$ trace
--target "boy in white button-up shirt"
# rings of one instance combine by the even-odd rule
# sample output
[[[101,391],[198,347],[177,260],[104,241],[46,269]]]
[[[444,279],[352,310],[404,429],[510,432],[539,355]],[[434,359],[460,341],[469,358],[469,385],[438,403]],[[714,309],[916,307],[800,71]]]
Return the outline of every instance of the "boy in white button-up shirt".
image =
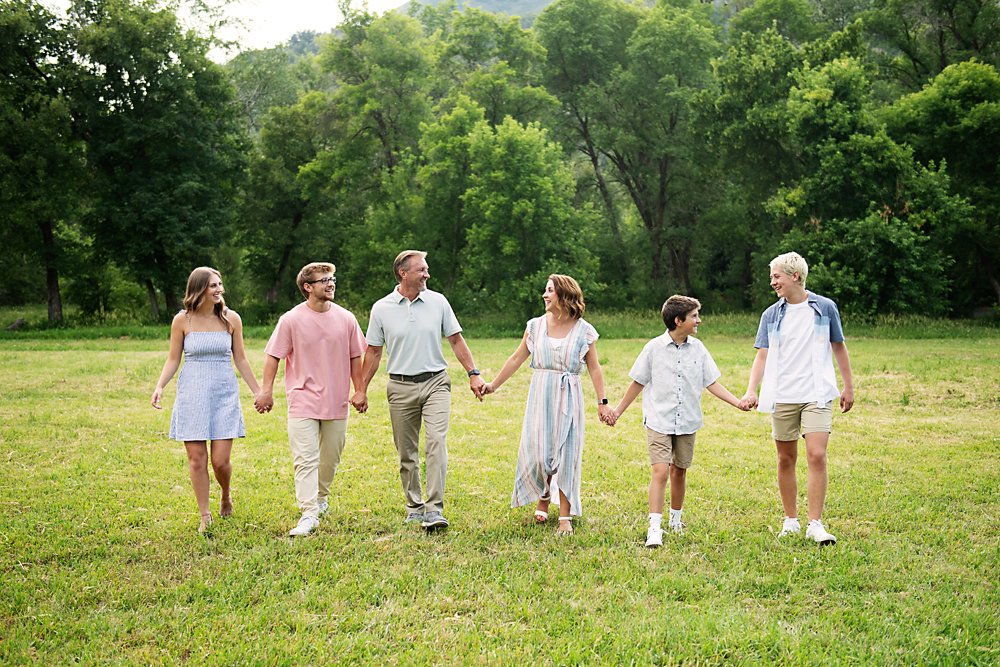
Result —
[[[661,312],[667,331],[646,344],[629,373],[632,382],[614,411],[609,425],[613,425],[639,394],[643,393],[643,417],[652,469],[649,490],[649,524],[646,547],[658,547],[662,545],[661,521],[668,478],[670,482],[670,513],[669,528],[674,532],[683,532],[684,526],[681,520],[682,508],[686,487],[686,473],[693,460],[695,433],[704,424],[700,401],[703,388],[731,405],[742,409],[739,399],[718,382],[720,372],[709,352],[701,342],[693,336],[701,322],[699,312],[701,305],[699,301],[690,297],[673,295],[664,303]]]

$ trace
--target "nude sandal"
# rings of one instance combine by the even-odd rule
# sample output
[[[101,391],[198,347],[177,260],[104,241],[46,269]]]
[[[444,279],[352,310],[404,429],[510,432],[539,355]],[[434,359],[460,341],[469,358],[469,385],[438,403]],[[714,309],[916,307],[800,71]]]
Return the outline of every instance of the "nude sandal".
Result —
[[[536,509],[534,513],[534,519],[535,523],[540,524],[546,523],[549,517],[547,509],[546,510]],[[539,502],[551,503],[551,498],[549,497],[540,497]]]
[[[572,520],[572,516],[559,516],[559,525],[556,532],[560,536],[572,534],[573,533]],[[563,522],[566,522],[567,527],[563,528]]]

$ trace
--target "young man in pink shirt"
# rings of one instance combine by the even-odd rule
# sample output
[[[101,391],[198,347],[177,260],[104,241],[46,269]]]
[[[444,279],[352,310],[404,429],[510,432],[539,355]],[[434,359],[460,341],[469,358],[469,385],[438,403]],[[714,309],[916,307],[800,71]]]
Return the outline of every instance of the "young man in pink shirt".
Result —
[[[255,407],[261,414],[273,408],[273,386],[280,359],[285,359],[285,380],[288,409],[288,431],[295,473],[296,498],[302,514],[289,536],[308,536],[318,525],[319,519],[328,509],[327,497],[345,444],[351,382],[357,390],[361,385],[362,358],[366,348],[365,339],[354,314],[334,303],[336,279],[334,265],[329,263],[311,263],[302,268],[296,280],[299,289],[307,300],[282,315],[266,346],[262,388],[255,401]]]

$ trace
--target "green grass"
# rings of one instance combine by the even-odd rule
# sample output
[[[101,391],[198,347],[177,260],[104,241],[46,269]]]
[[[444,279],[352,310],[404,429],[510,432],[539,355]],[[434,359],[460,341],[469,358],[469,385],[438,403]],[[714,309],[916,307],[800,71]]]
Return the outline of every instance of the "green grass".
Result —
[[[767,416],[741,413],[705,394],[706,427],[699,434],[685,508],[686,536],[669,536],[661,550],[644,550],[648,465],[638,403],[610,430],[589,409],[583,485],[584,516],[569,539],[531,524],[531,508],[508,508],[529,370],[524,369],[483,405],[464,389],[464,375],[453,361],[454,393],[446,512],[453,526],[434,536],[402,525],[403,503],[380,373],[371,391],[372,411],[353,418],[329,513],[315,536],[295,541],[284,536],[297,520],[281,393],[274,414],[258,416],[243,388],[248,437],[234,447],[234,518],[216,522],[213,539],[201,539],[182,446],[166,439],[175,383],[171,383],[161,412],[147,402],[166,352],[165,340],[5,340],[0,347],[0,663],[383,664],[726,664],[996,664],[1000,659],[1000,599],[997,594],[1000,481],[1000,348],[994,328],[977,337],[930,339],[851,338],[858,404],[853,412],[834,417],[826,523],[841,541],[832,549],[774,537],[781,518]],[[741,394],[753,353],[750,335],[718,335],[707,318],[703,337],[723,371],[723,384]],[[642,339],[602,340],[599,346],[613,401],[620,397]],[[479,365],[492,376],[517,341],[469,337]],[[251,362],[260,369],[264,334],[250,338]],[[584,379],[589,407],[593,387]]]

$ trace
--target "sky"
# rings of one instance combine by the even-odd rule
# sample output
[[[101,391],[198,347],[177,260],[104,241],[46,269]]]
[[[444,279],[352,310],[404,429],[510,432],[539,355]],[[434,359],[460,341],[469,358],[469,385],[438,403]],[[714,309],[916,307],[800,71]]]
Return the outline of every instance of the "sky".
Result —
[[[237,40],[240,44],[240,50],[267,48],[286,41],[294,34],[301,31],[310,30],[320,33],[329,31],[339,24],[341,19],[336,0],[233,0],[226,9],[226,14],[232,18],[241,20],[245,26],[243,30],[224,34],[224,38]],[[376,14],[405,4],[406,0],[368,0],[368,8]],[[71,0],[41,0],[44,4],[59,13],[64,13]],[[361,0],[353,0],[356,7]]]

